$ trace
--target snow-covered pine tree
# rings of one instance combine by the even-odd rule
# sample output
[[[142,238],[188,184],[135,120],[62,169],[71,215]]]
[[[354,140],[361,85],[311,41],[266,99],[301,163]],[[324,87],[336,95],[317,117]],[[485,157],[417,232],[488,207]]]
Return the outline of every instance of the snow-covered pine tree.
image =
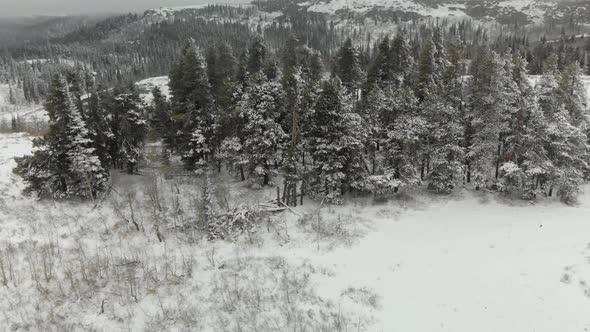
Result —
[[[248,53],[247,71],[252,75],[264,69],[267,55],[267,51],[266,47],[263,42],[262,38],[257,37],[249,48]]]
[[[129,174],[137,172],[139,163],[142,157],[143,147],[147,133],[147,122],[145,118],[143,103],[134,85],[132,84],[122,91],[115,91],[112,105],[114,114],[113,118],[117,123],[116,130],[114,130],[116,149],[116,157],[117,163],[121,168],[125,168]]]
[[[239,151],[239,156],[232,156],[233,160],[239,160],[251,177],[252,181],[260,185],[266,185],[270,183],[273,174],[272,167],[281,161],[287,136],[279,123],[281,92],[281,85],[275,81],[268,81],[262,71],[251,76],[236,106],[236,111],[241,121],[238,136],[239,140],[231,139],[225,141],[226,151]]]
[[[579,128],[572,124],[573,121],[570,112],[566,109],[563,103],[549,120],[548,133],[549,139],[549,143],[547,148],[548,156],[554,166],[550,182],[551,185],[556,187],[561,200],[568,204],[575,204],[579,191],[579,187],[583,180],[584,172],[587,168],[588,138],[584,132]]]
[[[382,89],[386,85],[391,83],[391,76],[392,72],[390,55],[391,57],[390,41],[387,36],[378,44],[377,53],[367,72],[367,78],[363,90],[363,95],[367,96],[375,86],[376,86]]]
[[[585,86],[581,80],[582,71],[578,63],[575,62],[565,67],[561,72],[561,75],[558,82],[558,101],[563,104],[570,114],[572,123],[573,124],[578,127],[588,128],[590,124],[589,118],[587,110],[588,102],[586,98]]]
[[[57,76],[52,81],[50,93],[45,104],[49,117],[49,132],[42,138],[35,139],[33,155],[20,158],[16,158],[17,166],[13,171],[22,177],[27,185],[24,192],[42,197],[51,197],[62,199],[74,197],[87,198],[95,198],[99,192],[104,191],[109,178],[107,170],[102,166],[100,160],[96,154],[90,134],[83,120],[79,109],[68,90],[68,85],[64,78]]]
[[[101,162],[104,167],[109,167],[113,165],[113,160],[111,155],[109,152],[109,147],[113,145],[114,134],[109,122],[110,116],[107,103],[104,96],[95,89],[90,95],[87,102],[88,106],[87,110],[86,121],[89,132],[89,134],[94,145],[95,151]]]
[[[107,189],[107,182],[109,177],[108,172],[102,164],[99,157],[96,153],[95,144],[92,140],[92,136],[82,118],[82,115],[75,97],[70,96],[68,104],[66,134],[70,144],[66,146],[69,169],[69,180],[67,185],[68,189],[66,195],[68,197],[96,198],[98,193]]]
[[[378,158],[377,153],[380,149],[383,142],[384,134],[384,122],[382,116],[387,112],[391,111],[391,99],[392,91],[391,86],[385,88],[385,91],[376,84],[368,93],[365,97],[359,108],[359,112],[363,119],[363,125],[366,129],[367,135],[366,134],[367,139],[365,143],[366,149],[368,153],[371,164],[370,174],[374,175],[379,171]]]
[[[526,184],[530,183],[527,178],[527,171],[530,171],[531,163],[527,163],[526,168],[523,164],[527,156],[535,159],[532,163],[536,164],[543,154],[542,147],[543,141],[539,142],[536,135],[543,135],[543,128],[536,121],[541,120],[539,112],[537,99],[527,77],[527,62],[520,52],[516,52],[511,55],[507,54],[505,58],[505,73],[511,75],[511,81],[507,80],[505,89],[513,92],[506,97],[512,98],[509,106],[510,114],[507,130],[501,134],[501,142],[500,165],[497,173],[500,177],[503,190],[511,192],[518,192],[525,188],[524,197],[530,197],[535,195]],[[526,132],[529,119],[532,120],[530,131]],[[525,145],[533,150],[529,152],[525,149]],[[523,138],[526,134],[528,142],[524,142]],[[538,142],[542,146],[537,146]]]
[[[283,128],[286,133],[290,133],[290,140],[286,158],[284,163],[285,181],[284,196],[287,196],[287,191],[291,192],[299,180],[301,175],[298,165],[298,160],[301,140],[300,139],[300,121],[304,108],[302,107],[305,84],[302,76],[301,67],[296,66],[286,67],[286,71],[282,79],[282,91],[283,89],[282,101],[284,108],[283,112],[285,119],[283,122]],[[288,204],[291,202],[285,202]]]
[[[427,98],[432,94],[437,94],[435,77],[437,70],[434,56],[435,56],[436,49],[434,43],[430,34],[423,43],[418,61],[418,75],[416,85],[416,94],[419,100],[421,101]]]
[[[464,150],[461,144],[463,137],[464,129],[459,118],[459,110],[446,102],[444,96],[433,96],[422,103],[422,112],[427,124],[427,144],[425,148],[427,151],[427,160],[429,171],[427,177],[429,181],[429,189],[433,190],[440,193],[448,193],[458,184],[462,181],[464,169]]]
[[[158,139],[163,142],[161,160],[166,164],[168,164],[171,151],[169,150],[169,146],[173,144],[175,135],[173,129],[170,111],[170,105],[166,96],[164,96],[161,90],[157,85],[152,90],[152,101],[150,106],[146,108],[147,112],[147,118],[150,129],[150,139]]]
[[[392,69],[391,77],[396,87],[399,87],[403,84],[410,84],[414,73],[416,64],[412,54],[411,48],[403,31],[398,33],[392,42],[390,50],[391,71]]]
[[[364,134],[361,116],[352,112],[351,97],[338,79],[333,79],[323,83],[321,92],[315,105],[311,118],[312,127],[306,130],[307,147],[313,159],[313,169],[314,177],[309,189],[318,193],[324,193],[327,202],[342,204],[342,195],[366,174],[366,170],[362,162],[362,153]]]
[[[526,113],[522,129],[518,151],[518,165],[522,170],[526,178],[522,197],[526,199],[533,199],[539,195],[543,190],[546,183],[555,172],[555,168],[552,162],[549,158],[547,149],[550,142],[548,128],[548,124],[544,114],[539,105],[537,96],[534,93],[531,98],[527,98]]]
[[[473,133],[467,153],[471,175],[477,190],[499,174],[499,165],[503,135],[508,129],[508,123],[514,107],[513,103],[514,99],[512,95],[513,91],[509,87],[511,81],[513,84],[511,73],[506,71],[505,62],[497,53],[483,47],[472,64],[472,78],[468,83],[470,87],[470,106],[471,110],[470,117],[471,121],[470,126]]]
[[[549,55],[543,64],[543,73],[539,82],[536,87],[539,98],[539,105],[546,118],[551,118],[556,111],[557,113],[558,105],[558,98],[556,98],[556,91],[558,87],[558,79],[560,75],[558,68],[558,57],[555,53]]]
[[[426,134],[427,126],[427,122],[420,113],[417,98],[410,87],[402,87],[393,94],[391,101],[392,105],[388,111],[382,116],[386,125],[386,136],[384,144],[385,156],[385,165],[386,189],[381,190],[383,193],[388,192],[397,192],[400,187],[410,187],[420,184],[421,180],[420,175],[417,171],[417,166],[422,164],[424,151],[424,138]]]
[[[177,148],[187,169],[192,170],[206,163],[210,155],[214,151],[213,142],[215,135],[215,118],[214,105],[211,93],[211,89],[207,75],[207,71],[204,60],[192,39],[185,44],[180,60],[171,71],[169,84],[172,95],[172,124],[177,136],[171,142],[171,148]]]
[[[349,37],[337,53],[335,61],[334,70],[335,75],[341,80],[343,86],[345,86],[349,91],[349,93],[356,95],[356,89],[358,88],[362,75],[360,64],[359,53],[358,49],[353,45],[352,41]]]

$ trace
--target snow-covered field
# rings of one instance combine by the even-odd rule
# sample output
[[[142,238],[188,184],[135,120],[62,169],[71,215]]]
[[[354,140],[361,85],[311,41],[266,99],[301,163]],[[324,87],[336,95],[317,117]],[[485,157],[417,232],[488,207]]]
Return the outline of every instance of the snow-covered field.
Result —
[[[168,76],[163,76],[159,77],[153,77],[139,81],[135,83],[140,92],[140,96],[145,103],[149,105],[153,101],[153,97],[152,92],[155,87],[158,87],[164,96],[169,96],[170,94],[169,88],[168,84],[169,80]]]
[[[590,323],[590,186],[578,206],[568,207],[552,199],[531,204],[465,188],[446,198],[416,191],[387,202],[358,197],[341,207],[325,206],[306,200],[304,206],[263,218],[257,230],[232,242],[204,240],[194,229],[179,229],[182,220],[163,222],[163,218],[189,219],[198,212],[201,179],[165,179],[149,164],[143,177],[114,174],[114,192],[100,204],[40,202],[21,196],[22,182],[10,172],[14,165],[13,157],[27,153],[31,148],[30,137],[20,134],[0,135],[0,247],[0,330],[136,331],[195,330],[214,331],[241,330],[408,331],[588,331]],[[274,189],[253,191],[224,175],[214,175],[217,196],[234,207],[241,202],[265,202],[273,198]]]

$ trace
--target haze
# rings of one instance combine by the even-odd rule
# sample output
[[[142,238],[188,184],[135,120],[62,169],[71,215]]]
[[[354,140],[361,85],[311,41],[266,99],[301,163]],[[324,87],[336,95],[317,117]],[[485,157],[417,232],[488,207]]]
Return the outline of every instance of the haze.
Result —
[[[0,16],[9,17],[40,15],[63,15],[86,14],[96,14],[126,12],[140,12],[149,9],[170,6],[184,6],[197,5],[211,3],[231,4],[240,3],[248,3],[248,0],[0,0]]]

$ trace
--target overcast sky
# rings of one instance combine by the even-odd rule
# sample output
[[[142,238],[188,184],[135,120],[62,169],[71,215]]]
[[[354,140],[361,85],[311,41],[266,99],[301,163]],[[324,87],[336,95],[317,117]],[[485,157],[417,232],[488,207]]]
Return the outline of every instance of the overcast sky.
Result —
[[[0,16],[19,16],[42,15],[86,14],[97,13],[110,13],[136,11],[141,11],[152,8],[157,8],[165,6],[184,6],[211,3],[245,3],[250,2],[247,0],[0,0]]]

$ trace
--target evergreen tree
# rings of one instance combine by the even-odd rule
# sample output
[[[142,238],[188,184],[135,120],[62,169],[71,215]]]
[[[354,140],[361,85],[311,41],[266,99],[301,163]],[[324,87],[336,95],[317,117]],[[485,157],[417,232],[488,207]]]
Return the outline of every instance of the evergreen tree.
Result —
[[[558,188],[558,194],[563,202],[568,204],[572,204],[576,202],[580,186],[583,180],[583,173],[587,168],[588,138],[581,129],[572,124],[571,114],[568,111],[562,104],[549,120],[548,132],[549,142],[547,149],[549,158],[554,166],[551,177],[550,184]]]
[[[493,166],[495,166],[495,178],[499,177],[500,158],[504,135],[509,130],[509,120],[514,110],[514,98],[512,94],[514,89],[511,72],[507,72],[505,67],[506,63],[498,54],[486,48],[482,48],[472,66],[473,77],[469,83],[471,87],[470,96],[470,104],[471,108],[470,123],[473,135],[468,151],[467,157],[469,161],[470,171],[477,189],[494,177]]]
[[[215,126],[215,116],[213,99],[211,95],[211,89],[207,75],[207,69],[203,59],[196,47],[193,40],[189,40],[183,50],[181,58],[171,72],[169,84],[172,96],[172,127],[175,137],[169,140],[170,149],[177,148],[187,169],[192,170],[205,164],[214,148]]]
[[[88,102],[88,110],[86,118],[88,130],[94,146],[96,153],[100,160],[102,165],[106,167],[110,166],[114,163],[112,157],[109,151],[109,147],[114,145],[114,134],[112,131],[111,125],[109,122],[110,115],[108,110],[109,106],[105,100],[105,96],[101,95],[95,90],[90,95]]]
[[[168,148],[174,141],[174,136],[175,134],[172,130],[172,121],[170,115],[170,107],[167,98],[162,93],[160,88],[156,86],[152,91],[152,95],[153,99],[152,104],[149,109],[148,119],[150,128],[157,137],[163,140],[164,146],[162,151],[163,155],[162,155],[164,162],[168,162],[169,152]]]
[[[314,162],[313,167],[314,179],[310,189],[319,192],[325,192],[327,202],[342,204],[342,194],[362,178],[366,172],[362,164],[362,151],[364,135],[362,127],[362,120],[359,115],[352,112],[350,98],[338,79],[323,82],[322,89],[315,106],[311,122],[315,125],[306,132],[307,145]]]
[[[281,85],[274,81],[267,81],[264,75],[260,73],[253,75],[237,103],[236,110],[242,124],[239,130],[237,141],[235,138],[225,139],[225,154],[230,156],[232,161],[238,161],[245,169],[255,184],[268,185],[273,175],[272,167],[281,161],[286,139],[286,135],[279,122],[280,108]]]
[[[418,101],[411,89],[406,87],[396,91],[392,99],[392,106],[390,110],[383,116],[387,122],[385,148],[385,170],[384,174],[387,181],[386,191],[396,191],[401,187],[418,185],[421,181],[420,175],[417,172],[417,165],[422,164],[424,149],[423,139],[427,129],[425,120],[419,112]]]
[[[108,179],[108,173],[102,165],[93,147],[89,132],[73,97],[69,92],[67,82],[62,77],[56,77],[53,81],[45,106],[49,116],[49,131],[44,137],[35,139],[33,155],[20,158],[16,158],[17,166],[13,171],[22,177],[27,185],[25,192],[29,194],[34,194],[40,197],[52,197],[60,199],[73,197],[90,198],[96,198],[98,193],[105,190]]]
[[[403,33],[398,33],[393,41],[390,49],[391,53],[390,57],[392,74],[391,77],[397,87],[399,87],[403,84],[409,84],[411,81],[411,77],[415,69],[415,63],[410,46]]]
[[[391,67],[391,60],[390,41],[388,37],[385,37],[378,46],[377,54],[370,67],[367,73],[367,80],[365,84],[364,93],[365,95],[369,93],[374,86],[382,88],[391,81],[391,76],[392,72]]]
[[[138,171],[138,166],[142,156],[143,145],[147,134],[147,122],[144,115],[144,109],[140,96],[132,83],[128,88],[122,91],[115,91],[113,105],[113,117],[118,123],[114,128],[115,146],[111,148],[114,153],[113,158],[121,168],[125,168],[129,174]]]
[[[362,74],[360,66],[359,51],[354,47],[350,38],[348,38],[338,52],[336,56],[335,63],[334,72],[337,77],[339,77],[343,85],[352,93],[353,93],[358,86]]]
[[[431,94],[437,94],[436,87],[437,79],[436,77],[438,68],[435,59],[436,47],[430,35],[425,41],[420,53],[420,56],[418,62],[418,75],[416,89],[416,94],[420,101],[430,97]]]
[[[455,108],[447,104],[441,96],[434,96],[424,102],[423,107],[424,116],[427,120],[427,158],[429,172],[428,177],[430,189],[440,193],[448,193],[462,180],[464,161],[464,151],[461,145],[464,129],[459,121],[459,111]]]
[[[586,94],[584,85],[581,79],[582,71],[578,63],[576,62],[567,66],[561,71],[561,76],[558,83],[558,101],[563,104],[570,114],[573,124],[579,127],[581,126],[588,127],[589,121],[586,109],[587,105]]]
[[[250,47],[248,51],[248,56],[247,71],[252,75],[264,69],[267,55],[267,50],[261,38],[257,37],[254,41]]]

